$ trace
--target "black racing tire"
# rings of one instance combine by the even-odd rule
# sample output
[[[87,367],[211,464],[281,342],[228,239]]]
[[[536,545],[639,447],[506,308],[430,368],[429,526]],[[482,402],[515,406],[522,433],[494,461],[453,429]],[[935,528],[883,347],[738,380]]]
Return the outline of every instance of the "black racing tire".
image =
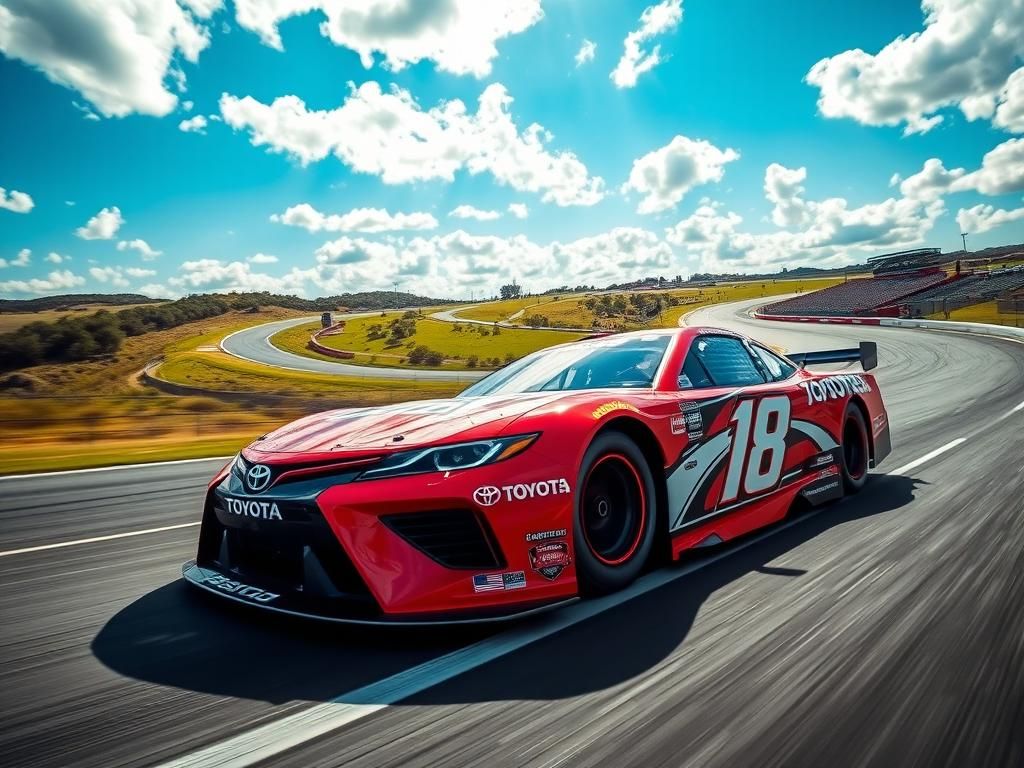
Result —
[[[618,431],[610,431],[599,435],[586,451],[577,480],[573,532],[577,577],[582,595],[595,595],[616,591],[630,584],[641,572],[653,549],[656,529],[656,489],[651,470],[641,450],[630,438]]]
[[[844,491],[848,494],[858,493],[867,482],[869,463],[869,450],[867,424],[860,408],[852,403],[848,403],[844,414],[842,428],[841,463]]]

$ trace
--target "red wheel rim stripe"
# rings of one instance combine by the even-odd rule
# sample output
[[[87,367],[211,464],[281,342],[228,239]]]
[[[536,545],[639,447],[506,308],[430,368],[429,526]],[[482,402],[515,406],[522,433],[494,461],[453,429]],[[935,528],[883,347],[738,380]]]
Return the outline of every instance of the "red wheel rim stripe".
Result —
[[[611,560],[604,558],[596,552],[587,535],[586,525],[581,525],[584,538],[591,553],[601,562],[610,566],[615,566],[627,561],[631,558],[638,548],[642,539],[646,524],[646,498],[642,479],[630,459],[623,454],[615,453],[610,453],[603,456],[591,466],[583,483],[583,494],[585,495],[591,475],[595,469],[606,461],[613,459],[620,461],[628,468],[636,483],[640,498],[640,522],[635,539],[626,553],[617,559]],[[582,517],[582,506],[580,512]]]

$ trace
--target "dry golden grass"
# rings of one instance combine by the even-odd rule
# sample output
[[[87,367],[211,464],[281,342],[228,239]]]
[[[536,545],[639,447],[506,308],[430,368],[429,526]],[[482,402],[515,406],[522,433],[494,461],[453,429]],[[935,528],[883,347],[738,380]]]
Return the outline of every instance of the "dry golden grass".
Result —
[[[996,301],[989,301],[962,308],[951,312],[948,319],[941,312],[927,316],[931,319],[943,320],[947,319],[951,321],[985,323],[1019,327],[1024,327],[1024,313],[999,313]]]
[[[80,317],[101,310],[115,312],[140,306],[150,306],[163,302],[151,302],[147,304],[110,305],[96,304],[88,304],[78,305],[67,310],[47,310],[36,312],[0,313],[0,333],[5,333],[13,331],[30,323],[39,321],[46,322],[52,322],[65,317]]]

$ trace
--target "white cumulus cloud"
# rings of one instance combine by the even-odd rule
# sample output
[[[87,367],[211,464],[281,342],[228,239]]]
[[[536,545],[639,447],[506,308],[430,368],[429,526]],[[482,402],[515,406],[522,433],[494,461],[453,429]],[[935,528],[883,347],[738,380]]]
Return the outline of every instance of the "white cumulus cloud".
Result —
[[[16,213],[28,213],[34,206],[34,202],[29,194],[13,189],[8,193],[4,188],[0,187],[0,209],[4,209]]]
[[[648,50],[647,44],[654,38],[675,29],[682,20],[682,0],[662,0],[664,1],[647,7],[641,14],[639,27],[628,34],[624,41],[624,51],[614,70],[609,74],[617,88],[631,88],[635,86],[639,76],[651,70],[663,61],[660,44],[656,44]]]
[[[168,284],[173,292],[209,292],[224,291],[255,292],[266,291],[302,295],[306,295],[305,284],[309,275],[295,268],[281,277],[253,271],[249,263],[238,261],[228,262],[216,259],[199,259],[182,262],[178,275],[168,279]],[[160,293],[143,289],[144,293]],[[151,288],[160,286],[147,286]]]
[[[1024,220],[1024,207],[1011,210],[997,209],[990,205],[980,204],[967,209],[960,209],[957,214],[957,221],[961,232],[973,234],[980,234],[1015,221]]]
[[[584,64],[594,60],[596,52],[596,43],[585,38],[574,58],[576,67],[580,67]]]
[[[806,81],[820,90],[818,106],[821,115],[832,118],[850,118],[869,126],[905,124],[904,134],[924,133],[943,120],[938,110],[957,106],[968,120],[991,119],[995,113],[997,124],[1012,130],[1019,130],[1021,74],[1009,85],[1011,74],[1019,72],[1024,36],[1024,0],[922,0],[925,28],[907,35],[901,35],[873,55],[857,47],[818,61],[807,74]],[[996,112],[1001,100],[1005,106],[1001,115]]]
[[[179,130],[186,132],[205,134],[205,130],[208,124],[207,118],[202,115],[196,115],[192,117],[181,121],[178,126]]]
[[[69,256],[62,255],[56,252],[50,252],[45,258],[46,261],[55,264],[60,264],[70,260]]]
[[[67,270],[51,271],[46,278],[33,278],[29,280],[20,280],[0,281],[0,293],[24,293],[42,294],[53,293],[79,286],[85,283],[84,278]]]
[[[512,203],[508,205],[508,210],[511,215],[518,219],[526,219],[530,213],[527,205],[523,203]]]
[[[365,69],[372,67],[378,54],[387,68],[396,71],[424,60],[432,60],[438,70],[458,75],[486,76],[490,73],[493,59],[498,55],[496,44],[499,40],[526,30],[544,16],[538,0],[235,0],[236,18],[241,27],[257,33],[268,46],[284,49],[278,28],[281,21],[293,16],[317,11],[325,17],[319,27],[321,34],[336,44],[357,52]]]
[[[449,216],[462,219],[474,219],[480,221],[486,221],[495,220],[501,217],[501,212],[493,210],[483,210],[470,205],[463,204],[450,211]]]
[[[433,179],[452,180],[456,171],[465,170],[472,174],[488,172],[499,182],[515,189],[542,194],[542,200],[560,205],[591,205],[603,198],[603,179],[591,176],[582,162],[570,151],[550,152],[545,145],[553,138],[541,125],[533,124],[520,132],[509,114],[512,100],[502,84],[490,84],[481,95],[476,115],[468,112],[464,104],[456,98],[425,111],[408,92],[394,85],[387,93],[374,81],[351,87],[351,94],[340,107],[332,110],[310,110],[299,97],[287,94],[267,105],[249,96],[241,98],[226,94],[221,97],[220,109],[226,123],[237,130],[248,130],[254,146],[268,146],[271,151],[287,153],[303,164],[319,161],[332,154],[354,171],[380,176],[385,183],[394,184]]]
[[[282,214],[271,214],[271,221],[305,229],[311,233],[320,231],[377,233],[390,231],[435,229],[438,225],[437,219],[429,213],[417,212],[391,214],[388,210],[377,208],[357,208],[342,214],[324,214],[308,203],[301,203],[290,207]]]
[[[725,164],[739,158],[739,153],[730,148],[722,150],[705,140],[696,140],[677,135],[670,143],[635,160],[628,180],[621,190],[625,192],[636,192],[644,196],[637,208],[639,213],[654,213],[674,207],[688,191],[699,185],[720,181],[723,177]]]
[[[103,115],[120,117],[133,113],[162,116],[175,109],[177,97],[168,87],[167,79],[184,78],[177,58],[194,64],[210,40],[209,31],[202,22],[221,6],[220,0],[111,0],[107,3],[88,0],[46,0],[42,2],[6,2],[0,6],[0,50],[9,57],[19,59],[43,72],[51,81],[78,91]]]
[[[17,256],[13,259],[9,260],[0,257],[0,268],[15,267],[24,267],[29,265],[30,261],[31,253],[30,249],[25,248],[20,250]]]
[[[92,278],[102,283],[108,283],[115,287],[121,288],[128,287],[130,283],[124,274],[123,270],[117,267],[92,267],[88,271]]]
[[[138,238],[128,241],[121,240],[117,246],[117,251],[135,250],[141,257],[145,261],[150,261],[160,256],[164,252],[152,248],[145,240]]]
[[[110,208],[103,208],[84,225],[76,230],[75,234],[82,239],[91,240],[99,239],[108,240],[113,238],[124,222],[124,220],[118,207],[114,206]]]
[[[263,253],[257,253],[247,258],[247,262],[254,264],[270,264],[277,263],[279,260],[277,256]]]

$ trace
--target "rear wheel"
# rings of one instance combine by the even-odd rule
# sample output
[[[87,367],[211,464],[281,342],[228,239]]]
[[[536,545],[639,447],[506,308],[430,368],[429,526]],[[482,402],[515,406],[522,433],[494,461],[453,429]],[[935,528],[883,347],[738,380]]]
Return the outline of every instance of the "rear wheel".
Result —
[[[626,586],[638,576],[652,550],[655,531],[655,488],[651,471],[642,453],[633,441],[620,432],[608,432],[599,436],[591,445],[584,458],[577,483],[576,512],[574,519],[574,541],[581,592],[588,594],[606,593]]]
[[[856,493],[863,487],[867,479],[869,460],[869,452],[867,426],[862,411],[852,403],[847,405],[843,420],[842,439],[842,467],[844,490],[848,493]]]

